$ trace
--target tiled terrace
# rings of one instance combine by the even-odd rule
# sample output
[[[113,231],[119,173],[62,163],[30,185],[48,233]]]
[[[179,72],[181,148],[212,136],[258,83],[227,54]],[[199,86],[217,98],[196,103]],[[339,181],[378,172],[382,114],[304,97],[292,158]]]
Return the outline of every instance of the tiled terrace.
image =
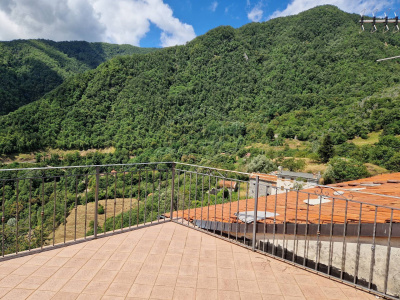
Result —
[[[172,222],[162,224],[53,250],[0,262],[0,298],[5,299],[138,299],[296,299],[376,299],[375,296],[311,273],[214,237]]]

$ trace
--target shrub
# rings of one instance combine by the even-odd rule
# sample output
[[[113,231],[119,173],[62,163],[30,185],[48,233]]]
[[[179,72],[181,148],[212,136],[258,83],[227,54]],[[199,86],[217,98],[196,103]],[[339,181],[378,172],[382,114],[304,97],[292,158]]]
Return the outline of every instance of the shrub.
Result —
[[[351,159],[347,159],[336,157],[329,161],[328,166],[326,170],[323,175],[324,183],[326,184],[345,181],[356,180],[354,179],[364,178],[370,175],[367,169],[361,162]]]
[[[248,172],[259,172],[268,173],[276,169],[277,167],[275,163],[272,160],[268,159],[263,155],[258,155],[248,164],[247,169]]]
[[[104,212],[104,208],[100,203],[98,209],[98,214],[104,214],[105,210]]]

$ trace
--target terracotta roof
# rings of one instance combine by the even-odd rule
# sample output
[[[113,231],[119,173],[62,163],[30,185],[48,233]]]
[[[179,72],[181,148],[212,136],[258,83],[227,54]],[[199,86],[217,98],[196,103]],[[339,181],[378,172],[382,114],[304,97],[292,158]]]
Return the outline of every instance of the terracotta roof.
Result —
[[[218,188],[222,188],[223,187],[233,189],[235,190],[237,186],[237,182],[236,181],[220,180],[218,183]]]
[[[259,197],[257,210],[262,211],[275,212],[275,199],[276,201],[276,212],[280,215],[275,217],[277,223],[289,222],[294,223],[296,220],[296,204],[297,206],[297,223],[319,223],[329,223],[333,220],[334,223],[344,223],[346,207],[347,202],[347,223],[359,223],[360,203],[348,201],[344,198],[367,203],[362,205],[361,220],[362,223],[374,223],[375,213],[375,206],[372,204],[380,205],[385,207],[378,207],[377,220],[378,223],[390,223],[391,209],[387,207],[400,208],[400,200],[389,196],[396,196],[400,197],[400,183],[394,183],[400,180],[400,173],[380,175],[359,180],[333,185],[321,189],[317,187],[300,191],[290,191],[286,193],[275,195]],[[241,223],[234,214],[235,212],[254,211],[254,199],[248,199],[229,203],[207,206],[202,208],[190,209],[190,215],[188,210],[178,211],[178,217],[183,217],[191,220],[198,219],[223,222]],[[329,198],[330,201],[321,205],[309,205],[303,202],[308,199],[319,199],[319,195],[333,197],[335,200],[332,215],[332,198]],[[393,210],[393,222],[400,222],[400,210]],[[257,222],[265,223],[273,223],[274,218],[269,218]],[[338,195],[338,191],[344,192],[344,195]],[[374,182],[381,182],[381,184],[374,184]],[[286,211],[285,204],[287,202]]]
[[[278,179],[278,176],[274,175],[259,173],[252,173],[250,176],[250,178],[256,178],[256,176],[259,176],[259,180],[267,181],[270,182],[274,182],[276,183]]]

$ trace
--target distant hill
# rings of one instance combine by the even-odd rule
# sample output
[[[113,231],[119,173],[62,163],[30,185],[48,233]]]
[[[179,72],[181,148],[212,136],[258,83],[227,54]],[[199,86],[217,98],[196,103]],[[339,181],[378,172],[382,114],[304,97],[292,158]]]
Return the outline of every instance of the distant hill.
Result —
[[[67,42],[55,42],[47,40],[16,40],[9,42],[0,42],[0,115],[3,115],[16,109],[21,106],[37,100],[45,94],[59,85],[67,78],[94,68],[109,59],[119,55],[129,55],[135,53],[147,53],[157,49],[141,48],[128,45],[115,45],[103,43],[90,43],[81,41]]]
[[[281,137],[296,137],[301,140],[317,141],[325,132],[330,132],[335,145],[359,135],[382,129],[393,134],[400,134],[400,99],[398,95],[383,97],[380,92],[399,85],[400,61],[374,62],[380,58],[394,56],[400,54],[400,35],[377,33],[359,33],[358,15],[345,13],[333,6],[320,6],[295,16],[274,19],[264,23],[251,23],[237,29],[227,26],[218,27],[182,46],[166,48],[149,54],[115,57],[95,69],[69,78],[62,84],[39,100],[0,118],[0,153],[35,151],[47,146],[68,149],[99,148],[113,146],[131,151],[133,155],[151,152],[152,157],[179,157],[195,153],[213,155],[223,152],[233,153],[249,142],[266,140],[265,131],[270,127]]]

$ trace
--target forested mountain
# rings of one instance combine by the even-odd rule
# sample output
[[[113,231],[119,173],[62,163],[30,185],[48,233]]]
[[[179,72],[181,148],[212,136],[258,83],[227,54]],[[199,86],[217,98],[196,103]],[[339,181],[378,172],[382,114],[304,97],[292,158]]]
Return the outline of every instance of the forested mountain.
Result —
[[[146,53],[157,49],[140,48],[129,45],[115,45],[103,43],[90,43],[81,41],[67,42],[55,42],[47,40],[16,40],[9,42],[0,42],[0,115],[3,115],[40,98],[46,93],[50,91],[62,83],[65,79],[77,74],[95,68],[102,63],[111,58],[120,55],[126,55],[136,53]]]
[[[58,87],[39,100],[0,118],[0,153],[35,151],[47,146],[65,149],[81,149],[114,146],[118,149],[127,149],[133,156],[151,152],[151,159],[171,158],[198,153],[210,155],[222,152],[233,153],[249,142],[266,140],[266,128],[270,128],[281,137],[296,137],[301,140],[318,140],[325,133],[330,132],[334,143],[340,144],[355,136],[382,129],[385,133],[400,134],[400,99],[398,93],[387,97],[380,93],[399,85],[400,65],[398,61],[376,62],[379,58],[400,55],[400,36],[392,33],[359,33],[359,15],[345,13],[333,6],[320,6],[295,16],[274,19],[264,23],[251,23],[237,29],[227,26],[218,27],[182,46],[171,47],[147,54],[116,57],[104,63],[97,68],[67,79]]]

